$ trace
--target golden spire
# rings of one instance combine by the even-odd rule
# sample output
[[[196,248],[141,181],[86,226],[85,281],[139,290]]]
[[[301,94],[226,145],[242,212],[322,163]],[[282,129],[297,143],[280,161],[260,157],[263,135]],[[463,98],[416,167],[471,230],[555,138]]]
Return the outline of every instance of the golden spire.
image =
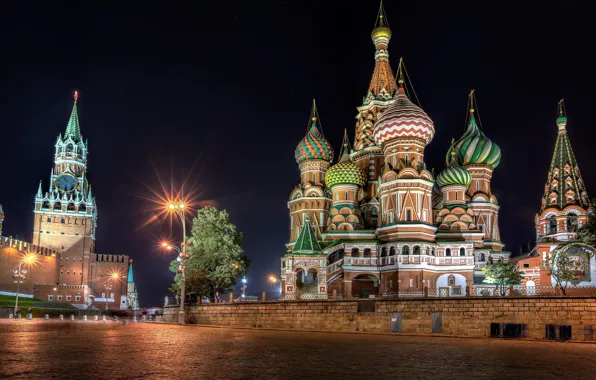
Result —
[[[314,124],[317,120],[317,115],[316,102],[314,97],[313,100],[311,114],[311,120]]]
[[[403,87],[404,83],[403,63],[403,57],[400,57],[399,63],[398,66],[398,75],[397,73],[398,79],[398,85],[399,87]]]
[[[371,34],[371,37],[376,46],[380,40],[385,40],[383,45],[386,45],[392,34],[389,25],[388,21],[383,5],[383,1],[381,0],[380,3],[377,19],[375,23],[375,26]]]
[[[469,98],[469,109],[470,115],[473,115],[475,111],[474,105],[475,103],[475,97],[474,92],[475,94],[475,89],[473,89],[470,91]]]
[[[342,146],[343,144],[343,152],[341,157],[339,161],[341,162],[345,161],[350,160],[349,153],[349,140],[347,132],[347,129],[344,129],[344,134],[343,141]]]

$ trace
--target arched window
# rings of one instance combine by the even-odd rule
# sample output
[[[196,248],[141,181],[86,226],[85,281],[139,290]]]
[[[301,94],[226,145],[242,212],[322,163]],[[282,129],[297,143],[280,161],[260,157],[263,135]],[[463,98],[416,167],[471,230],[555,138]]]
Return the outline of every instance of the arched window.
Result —
[[[483,253],[479,253],[478,257],[480,262],[484,262],[485,260],[485,254]]]
[[[387,251],[386,247],[383,247],[381,251],[381,257],[383,257],[387,256]]]
[[[431,250],[431,255],[434,256],[435,256],[435,250],[433,247]]]
[[[576,232],[578,227],[577,216],[578,215],[570,214],[569,214],[567,218],[567,230],[571,232]]]
[[[451,256],[451,250],[450,248],[446,248],[445,252],[445,256]]]
[[[403,246],[402,250],[402,254],[405,255],[409,255],[409,246],[405,245],[407,246]]]
[[[69,152],[73,152],[74,148],[72,144],[68,144],[67,146],[67,150],[65,151]]]
[[[448,285],[451,286],[455,286],[455,277],[452,275],[451,274],[448,278]]]
[[[359,249],[357,248],[353,248],[351,252],[351,256],[354,257],[359,257]]]
[[[413,249],[413,254],[416,255],[420,255],[420,247],[418,246],[414,246]]]
[[[390,256],[394,256],[396,252],[395,249],[396,248],[392,246],[391,248],[390,246]]]
[[[373,207],[375,206],[371,207],[371,217],[377,217],[378,215],[378,211],[377,207]]]
[[[65,217],[61,217],[61,223],[64,224],[65,222]]]
[[[409,208],[406,212],[406,221],[412,221],[412,212]]]
[[[555,217],[554,215],[549,218],[549,234],[552,234],[557,233],[557,222]]]
[[[465,248],[464,247],[460,247],[460,256],[465,256],[466,254]]]
[[[363,255],[364,255],[363,257],[367,258],[371,257],[371,250],[367,248],[368,249],[364,249]]]

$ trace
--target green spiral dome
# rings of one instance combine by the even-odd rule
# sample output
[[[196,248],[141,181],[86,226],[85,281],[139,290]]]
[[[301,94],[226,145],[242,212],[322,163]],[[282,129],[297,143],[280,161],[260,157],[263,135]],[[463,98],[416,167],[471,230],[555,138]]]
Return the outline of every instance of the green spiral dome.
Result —
[[[482,164],[491,166],[493,169],[497,167],[501,158],[501,151],[498,145],[490,140],[479,128],[474,117],[474,110],[472,109],[470,113],[470,118],[467,129],[463,136],[455,143],[455,149],[459,156],[459,160],[463,166],[467,165]]]
[[[439,187],[442,187],[452,185],[461,185],[467,187],[470,183],[472,179],[470,173],[465,169],[461,167],[457,166],[448,166],[436,177],[436,182]]]
[[[365,185],[367,181],[367,177],[365,173],[352,162],[349,157],[349,153],[347,151],[347,145],[345,145],[343,154],[339,162],[331,167],[327,172],[325,176],[325,183],[329,188],[339,184],[353,184],[361,187]]]

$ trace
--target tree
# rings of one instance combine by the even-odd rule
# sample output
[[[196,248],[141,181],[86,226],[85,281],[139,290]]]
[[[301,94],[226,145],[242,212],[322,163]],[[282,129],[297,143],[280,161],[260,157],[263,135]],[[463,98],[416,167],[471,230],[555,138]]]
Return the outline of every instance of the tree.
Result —
[[[588,217],[587,223],[581,226],[578,231],[578,236],[580,240],[584,243],[593,247],[596,246],[596,218],[593,214],[593,212],[589,212]],[[589,208],[596,209],[596,199],[593,199]]]
[[[206,296],[213,300],[216,293],[229,292],[235,284],[238,278],[248,270],[250,262],[243,253],[242,244],[242,234],[236,230],[236,226],[230,221],[229,214],[224,210],[219,210],[213,207],[206,207],[198,210],[197,215],[192,224],[191,235],[188,239],[186,269],[186,294],[196,293],[198,297]],[[170,290],[175,293],[179,292],[181,279],[179,271],[180,263],[175,259],[170,265],[170,270],[176,274]]]
[[[486,265],[482,268],[485,278],[483,282],[498,285],[500,295],[502,296],[506,295],[505,286],[512,285],[517,285],[521,283],[523,273],[519,271],[517,263],[511,262],[506,263],[501,259],[496,262],[488,261]]]
[[[586,270],[589,271],[590,269],[586,267],[586,263],[589,263],[590,258],[594,258],[594,250],[589,246],[580,242],[576,242],[560,246],[551,252],[546,264],[542,268],[547,270],[549,275],[552,276],[564,295],[566,295],[567,286],[575,280],[579,280]]]

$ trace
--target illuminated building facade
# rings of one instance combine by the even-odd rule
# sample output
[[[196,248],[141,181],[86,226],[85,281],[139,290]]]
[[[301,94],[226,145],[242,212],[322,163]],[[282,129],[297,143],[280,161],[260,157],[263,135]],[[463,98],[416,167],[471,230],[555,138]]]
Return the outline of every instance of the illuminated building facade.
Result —
[[[0,266],[18,266],[20,252],[32,252],[39,253],[43,266],[31,268],[29,282],[25,289],[31,289],[34,296],[43,300],[66,302],[86,307],[97,303],[103,308],[107,304],[110,309],[126,309],[129,304],[127,296],[128,281],[126,280],[130,265],[128,256],[95,253],[95,233],[97,226],[97,205],[87,178],[88,142],[83,139],[80,128],[77,105],[78,95],[75,91],[73,108],[64,135],[60,134],[55,142],[54,163],[50,176],[48,188],[45,192],[41,181],[34,200],[34,214],[33,241],[28,243],[5,238],[0,241]],[[7,292],[14,291],[11,280],[1,278],[0,282]],[[108,281],[111,276],[117,274],[120,278]],[[4,214],[0,212],[0,219],[4,219]],[[0,276],[5,276],[4,270]]]
[[[473,91],[468,100],[467,131],[447,149],[446,166],[436,177],[425,163],[424,152],[436,132],[432,119],[407,95],[404,67],[400,60],[397,82],[390,65],[388,47],[392,33],[381,5],[377,23],[371,35],[375,50],[375,66],[370,84],[361,106],[357,107],[355,139],[352,150],[346,131],[339,160],[333,165],[334,151],[323,133],[317,108],[313,102],[308,131],[295,149],[295,158],[300,171],[300,182],[291,192],[288,206],[290,213],[290,238],[285,256],[281,259],[282,291],[286,297],[310,294],[323,298],[333,294],[362,297],[428,289],[454,295],[465,294],[466,288],[481,280],[481,268],[488,260],[509,259],[509,253],[502,250],[498,222],[499,205],[491,189],[492,172],[499,164],[501,153],[499,147],[485,135],[475,117],[475,99]]]
[[[593,253],[593,248],[582,244],[578,244],[578,229],[587,223],[588,218],[593,211],[590,206],[588,194],[575,157],[567,131],[567,116],[563,100],[558,104],[558,115],[556,122],[558,132],[554,151],[549,169],[539,212],[535,217],[536,239],[536,246],[528,253],[516,258],[521,271],[524,272],[524,284],[528,287],[556,285],[545,267],[549,262],[550,257],[555,251],[567,250],[567,245],[572,252],[565,252],[570,256],[578,260],[583,268],[579,270],[577,278],[572,282],[576,285],[596,285],[596,265],[594,258],[584,257],[583,252]]]

